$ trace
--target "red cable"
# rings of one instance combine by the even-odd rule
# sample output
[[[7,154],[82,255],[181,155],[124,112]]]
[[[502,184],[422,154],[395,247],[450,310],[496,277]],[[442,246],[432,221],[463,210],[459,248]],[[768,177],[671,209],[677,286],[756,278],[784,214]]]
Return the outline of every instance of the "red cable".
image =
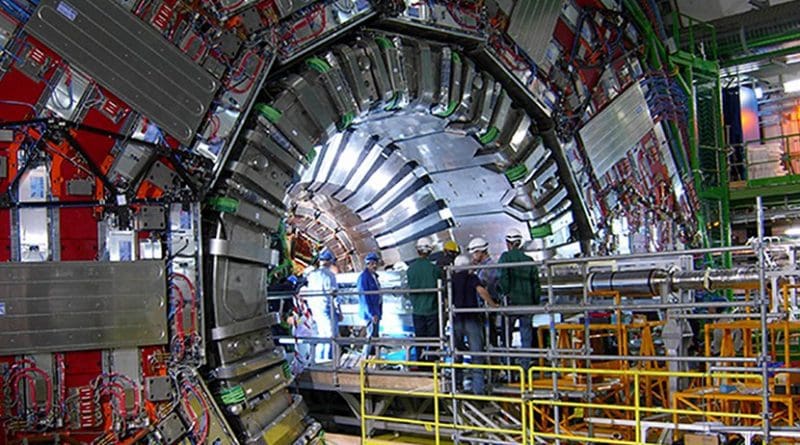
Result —
[[[29,389],[35,396],[35,381],[33,377],[27,374],[32,373],[39,375],[45,381],[46,391],[46,405],[45,412],[49,413],[52,409],[53,401],[52,386],[52,382],[48,374],[38,367],[32,366],[33,367],[24,368],[15,372],[9,380],[16,395],[16,387],[18,384],[20,378],[25,378],[28,382]],[[36,396],[33,397],[34,410],[37,406],[36,401],[35,402]],[[30,363],[32,362],[25,360]]]
[[[209,408],[208,404],[205,399],[205,398],[200,395],[194,386],[187,381],[185,381],[183,394],[185,399],[188,395],[185,391],[187,389],[191,392],[194,397],[199,400],[202,406],[202,411],[204,418],[204,423],[202,431],[198,440],[198,443],[205,443],[205,441],[208,436],[210,419]]]
[[[169,290],[177,290],[177,295],[180,299],[180,303],[175,303],[175,321],[174,326],[179,346],[179,358],[183,358],[184,344],[183,315],[183,305],[185,302],[182,290],[176,285],[172,284]]]
[[[287,42],[291,40],[295,45],[299,45],[317,37],[323,33],[327,25],[327,12],[323,4],[314,9],[314,11],[303,19],[297,22],[291,29],[281,36],[281,40],[287,41]],[[306,26],[311,26],[317,18],[321,18],[321,22],[318,29],[307,36],[297,39],[293,39],[295,33]]]
[[[178,278],[185,282],[188,287],[190,292],[190,293],[191,330],[192,334],[197,332],[197,294],[196,289],[192,281],[185,274],[174,272],[171,275],[172,278]],[[219,122],[219,118],[217,116],[217,122]],[[217,126],[217,131],[219,130],[219,126]]]
[[[258,64],[251,75],[250,75],[247,83],[241,86],[235,87],[230,87],[229,91],[233,93],[242,93],[247,91],[251,88],[254,83],[258,73],[261,69],[264,63],[264,59],[258,56]]]

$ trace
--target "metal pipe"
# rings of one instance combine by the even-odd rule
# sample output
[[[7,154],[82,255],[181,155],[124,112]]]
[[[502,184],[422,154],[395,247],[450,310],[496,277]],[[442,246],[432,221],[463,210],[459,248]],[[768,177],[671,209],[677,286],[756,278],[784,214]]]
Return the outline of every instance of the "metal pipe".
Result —
[[[641,356],[619,355],[589,355],[590,359],[594,361],[652,361],[675,362],[718,362],[722,361],[734,363],[757,363],[759,358],[751,357],[723,357],[683,356]],[[559,360],[584,360],[588,356],[584,354],[579,354],[521,353],[517,354],[511,353],[476,352],[462,351],[454,351],[453,354],[461,356],[466,355],[471,355],[494,358],[505,357],[511,355],[515,357],[542,358],[552,361]]]
[[[504,268],[511,268],[535,266],[544,268],[549,266],[570,265],[578,265],[584,263],[600,262],[607,263],[611,261],[620,261],[653,258],[667,258],[675,256],[699,255],[719,253],[740,252],[754,253],[753,247],[749,245],[739,245],[741,246],[719,247],[711,248],[691,249],[676,251],[643,253],[605,256],[592,256],[563,259],[550,259],[542,261],[531,261],[497,264],[496,263],[483,265],[455,266],[449,266],[449,268],[455,271],[462,270],[474,270]],[[773,247],[791,246],[796,244],[774,244]]]
[[[591,344],[590,312],[588,309],[583,312],[584,326],[584,352],[587,357],[584,362],[585,368],[591,368],[592,365],[590,355],[592,353]],[[589,306],[589,296],[591,280],[584,280],[582,288],[582,297],[581,301],[584,306]],[[592,402],[593,384],[593,378],[586,378],[586,389],[583,396],[586,403]],[[588,423],[587,432],[588,437],[594,437],[594,426]],[[581,271],[583,276],[587,276],[587,263],[581,265]]]
[[[756,319],[754,318],[760,314],[734,313],[721,313],[717,314],[673,314],[669,317],[676,319],[731,319]],[[768,314],[768,317],[772,319],[780,319],[785,317],[785,314],[779,314]]]
[[[769,337],[767,314],[769,302],[766,297],[764,235],[764,214],[762,196],[756,197],[757,225],[757,230],[758,242],[757,246],[758,256],[758,282],[760,303],[761,333],[761,341],[760,362],[762,370],[762,415],[763,437],[764,443],[769,443],[770,433],[769,384],[768,336]],[[788,347],[787,343],[784,347]]]
[[[636,304],[595,304],[586,306],[578,304],[549,304],[544,306],[530,305],[526,305],[492,308],[458,308],[454,309],[455,313],[513,313],[526,314],[576,312],[581,312],[585,310],[596,311],[609,310],[616,309],[638,311],[674,309],[709,308],[737,308],[756,307],[756,302],[707,302],[685,303],[651,303],[635,305]]]
[[[558,363],[556,360],[556,353],[557,347],[556,338],[557,334],[554,314],[551,313],[549,319],[549,332],[550,336],[549,340],[550,346],[549,359],[552,367],[558,367]],[[555,297],[552,278],[552,269],[549,265],[544,269],[546,270],[548,289],[548,306],[552,306],[555,302]],[[553,406],[554,431],[557,436],[561,434],[560,406]],[[553,394],[558,394],[558,373],[554,372],[551,377]],[[561,440],[557,437],[555,441],[555,445],[561,445]]]
[[[452,280],[453,271],[449,269],[446,270],[447,288],[447,295],[448,319],[450,327],[449,338],[449,347],[451,352],[456,350],[455,331],[454,322]],[[458,400],[454,396],[452,401],[453,419],[454,425],[460,425],[460,417],[458,407]],[[451,394],[455,394],[457,382],[455,369],[451,369],[450,378],[451,376]],[[452,436],[454,443],[458,445],[461,434],[457,427]],[[453,354],[453,359],[456,357]]]
[[[336,296],[347,295],[358,295],[362,294],[367,295],[401,294],[433,293],[442,291],[442,288],[403,289],[401,288],[388,288],[384,289],[371,291],[345,290],[336,290]],[[272,296],[267,296],[266,300],[273,300],[288,299],[298,295],[305,297],[320,297],[329,295],[324,291],[307,291],[303,290],[297,294],[287,293],[283,293]]]

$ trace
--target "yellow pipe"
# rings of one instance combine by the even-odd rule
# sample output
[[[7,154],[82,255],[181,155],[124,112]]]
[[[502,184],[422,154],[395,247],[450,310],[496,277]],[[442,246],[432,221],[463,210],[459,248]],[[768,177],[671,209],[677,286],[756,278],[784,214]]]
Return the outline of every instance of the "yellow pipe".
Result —
[[[466,394],[451,394],[446,393],[437,395],[440,398],[449,399],[478,401],[495,402],[515,403],[519,404],[524,402],[521,398],[517,398],[497,396],[478,395]]]
[[[434,422],[429,421],[425,421],[413,419],[397,418],[382,416],[367,415],[363,418],[370,420],[374,420],[388,422],[408,424],[417,425],[423,426],[427,428],[433,426]]]
[[[545,400],[531,400],[530,403],[537,405],[554,406],[576,408],[601,409],[608,409],[628,411],[635,411],[634,407],[620,405],[604,404],[598,404],[583,402],[570,402],[555,400]]]
[[[760,380],[761,374],[739,373],[730,373],[696,372],[684,371],[678,372],[647,370],[639,370],[635,369],[621,370],[565,367],[546,367],[532,366],[529,370],[529,377],[532,377],[532,372],[544,372],[569,373],[599,375],[626,376],[633,376],[635,375],[653,377],[681,377],[698,378],[707,377],[747,379]]]
[[[526,435],[527,427],[527,421],[526,410],[527,404],[522,402],[520,410],[521,423],[522,433],[522,445],[527,445],[527,433]],[[525,381],[525,375],[524,370],[520,373],[520,389],[524,390],[526,382]]]
[[[437,363],[434,361],[433,374],[434,398],[434,420],[435,422],[434,427],[435,445],[440,445],[440,426],[439,397],[438,374]]]
[[[382,389],[364,388],[363,392],[364,391],[369,394],[390,395],[412,396],[419,397],[428,397],[432,398],[436,396],[434,392],[415,392],[412,390],[400,390]]]
[[[366,384],[365,371],[366,363],[362,363],[360,367],[359,375],[360,391],[360,399],[361,429],[361,437],[362,443],[367,443],[367,432],[366,409],[366,405],[365,401],[366,397]]]
[[[441,427],[468,431],[472,431],[503,434],[520,435],[524,434],[522,430],[515,430],[499,428],[493,428],[477,426],[469,425],[457,425],[450,423],[442,423]]]
[[[641,422],[640,399],[640,394],[639,375],[634,375],[634,404],[635,436],[635,441],[638,442],[641,437]]]
[[[661,414],[667,414],[690,415],[695,416],[718,417],[743,418],[744,419],[761,419],[761,416],[757,414],[749,414],[726,412],[700,411],[686,410],[668,408],[648,407],[643,407],[639,410],[643,412]]]

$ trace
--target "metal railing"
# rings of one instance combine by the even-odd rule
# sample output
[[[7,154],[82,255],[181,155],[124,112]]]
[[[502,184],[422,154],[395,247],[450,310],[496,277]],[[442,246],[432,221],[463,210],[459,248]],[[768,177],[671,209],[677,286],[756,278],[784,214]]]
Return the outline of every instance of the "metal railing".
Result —
[[[768,181],[777,177],[795,175],[800,174],[800,134],[792,134],[747,141],[741,144],[735,144],[730,147],[730,158],[728,162],[732,178],[741,180],[754,181],[758,183]],[[775,143],[781,151],[778,156],[769,156],[770,143]],[[758,147],[765,152],[757,159],[751,159],[750,150]]]
[[[377,421],[393,424],[417,425],[433,433],[435,442],[440,444],[442,431],[447,430],[455,433],[454,438],[460,434],[477,432],[487,435],[514,437],[512,442],[481,438],[476,440],[486,443],[510,443],[531,444],[550,439],[577,442],[641,445],[648,445],[647,436],[649,431],[655,429],[697,431],[696,426],[679,420],[688,418],[694,421],[715,422],[721,419],[748,419],[757,423],[765,421],[761,414],[743,413],[737,409],[724,410],[694,406],[679,408],[676,402],[671,408],[641,405],[643,381],[656,378],[735,380],[760,382],[762,377],[759,373],[657,371],[636,369],[622,370],[593,369],[574,367],[530,367],[526,374],[520,366],[459,364],[432,362],[410,362],[369,359],[362,363],[360,370],[362,444],[376,443],[369,438],[370,422]],[[573,401],[574,397],[557,391],[542,393],[536,383],[535,373],[557,376],[584,376],[587,382],[596,376],[627,381],[632,385],[633,397],[625,403],[610,404],[591,401]],[[475,395],[455,392],[455,369],[485,371],[507,371],[519,374],[516,394],[494,395]],[[371,385],[369,368],[380,365],[401,366],[415,366],[429,369],[431,386],[407,390],[381,388]],[[429,420],[386,415],[374,415],[367,411],[367,397],[375,395],[411,397],[432,400],[433,417]],[[515,427],[494,423],[489,418],[481,425],[471,425],[460,421],[459,413],[464,411],[457,406],[458,401],[494,403],[517,407],[521,422]],[[610,423],[625,427],[623,433],[604,437],[594,437],[579,434],[576,429],[562,421],[556,421],[557,416],[552,414],[561,410],[565,415],[568,410],[582,410],[594,424]],[[721,424],[706,424],[702,432],[731,432],[731,428]],[[646,420],[653,415],[671,416],[672,422]],[[597,412],[621,412],[624,418],[608,416],[597,416]],[[452,402],[451,416],[445,418],[443,406],[447,401]],[[632,428],[633,439],[625,439],[627,428]]]
[[[373,443],[368,436],[370,429],[369,421],[380,421],[399,424],[417,425],[430,430],[434,433],[435,444],[440,444],[440,432],[446,428],[457,433],[475,432],[499,435],[512,435],[520,438],[523,445],[527,443],[527,423],[525,394],[526,378],[523,370],[520,366],[497,365],[476,365],[453,363],[431,362],[393,361],[369,359],[362,362],[360,369],[361,415],[362,444]],[[520,379],[520,390],[518,397],[508,396],[465,394],[456,391],[456,371],[478,369],[482,371],[502,371],[519,373]],[[367,367],[381,365],[430,368],[432,387],[419,390],[401,390],[369,387]],[[480,402],[517,404],[522,414],[520,425],[516,428],[493,425],[472,425],[460,421],[459,402]],[[370,395],[398,396],[431,399],[433,403],[433,420],[412,419],[367,413],[366,397]],[[443,401],[450,401],[452,405],[450,421],[442,421]],[[443,375],[445,370],[449,370],[450,380]]]

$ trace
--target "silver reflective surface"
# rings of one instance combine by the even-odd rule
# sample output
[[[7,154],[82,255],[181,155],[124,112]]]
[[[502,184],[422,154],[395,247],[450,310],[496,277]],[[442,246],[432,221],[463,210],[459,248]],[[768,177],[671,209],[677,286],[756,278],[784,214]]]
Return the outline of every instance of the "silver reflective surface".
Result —
[[[131,262],[87,262],[7,263],[0,266],[0,355],[12,355],[22,353],[132,347],[167,343],[166,294],[165,270],[163,261],[150,260]]]

